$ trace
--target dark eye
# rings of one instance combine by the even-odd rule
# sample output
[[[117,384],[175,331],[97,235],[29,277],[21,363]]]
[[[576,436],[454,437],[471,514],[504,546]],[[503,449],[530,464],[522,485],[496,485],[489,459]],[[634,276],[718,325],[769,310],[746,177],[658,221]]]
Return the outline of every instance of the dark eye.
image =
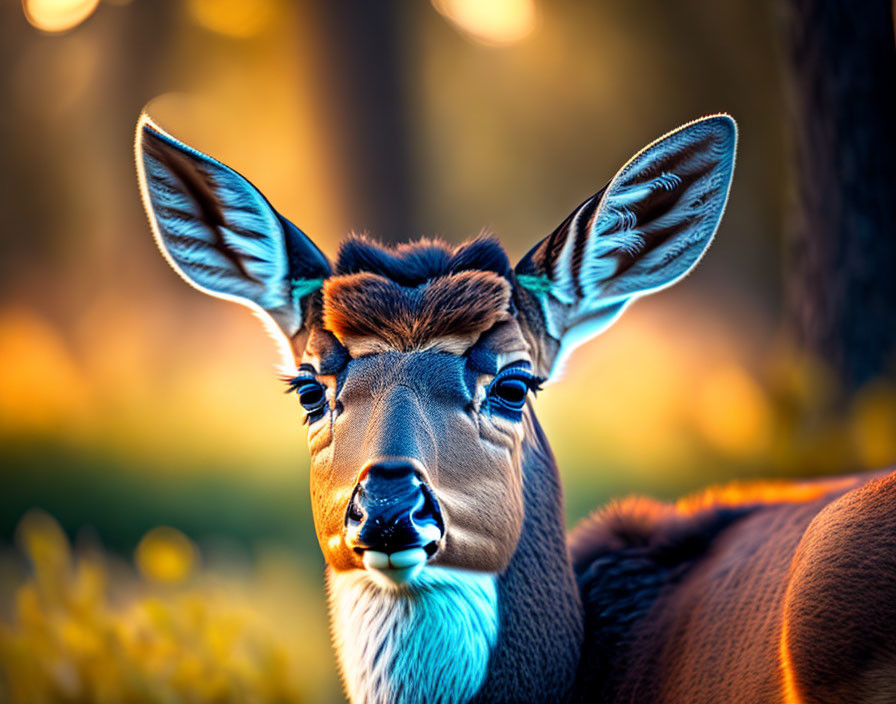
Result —
[[[519,418],[530,390],[538,390],[540,380],[523,367],[511,367],[500,372],[494,379],[488,389],[487,393],[493,409],[515,418]]]
[[[310,377],[298,377],[289,381],[290,388],[296,392],[299,398],[300,403],[306,412],[306,422],[313,422],[322,416],[326,408],[327,403],[325,391],[325,387],[316,380]]]
[[[526,382],[522,379],[514,377],[498,379],[492,388],[492,395],[508,406],[522,410],[529,388]]]
[[[323,386],[316,382],[310,382],[300,387],[297,391],[299,396],[300,402],[305,409],[310,412],[318,410],[323,405],[325,398]]]

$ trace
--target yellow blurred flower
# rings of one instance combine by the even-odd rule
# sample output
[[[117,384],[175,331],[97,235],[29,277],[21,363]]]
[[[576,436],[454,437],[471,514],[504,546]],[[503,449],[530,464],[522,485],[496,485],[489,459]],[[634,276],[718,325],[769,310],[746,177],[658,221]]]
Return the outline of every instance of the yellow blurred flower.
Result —
[[[241,702],[290,704],[308,700],[308,693],[321,688],[321,660],[315,660],[302,650],[320,651],[326,659],[326,627],[306,610],[312,607],[296,597],[305,587],[286,572],[279,574],[290,596],[286,602],[263,595],[269,590],[265,574],[208,578],[199,571],[188,586],[181,583],[198,564],[198,552],[188,538],[172,528],[157,528],[146,534],[136,554],[146,581],[121,567],[112,576],[100,554],[74,557],[64,533],[48,514],[33,511],[23,519],[18,529],[21,545],[34,564],[34,576],[17,589],[14,622],[0,625],[0,701],[11,704],[86,702],[97,704],[179,702],[204,703]],[[118,587],[114,599],[106,592],[110,584]]]
[[[23,550],[31,562],[37,577],[37,583],[44,598],[59,599],[64,591],[71,574],[71,556],[68,540],[56,521],[42,510],[32,510],[23,517],[17,531],[17,538]]]
[[[137,547],[135,557],[138,568],[143,575],[153,581],[172,584],[181,582],[189,576],[193,569],[196,558],[196,549],[191,541],[181,532],[171,527],[161,526],[149,531],[141,540]]]

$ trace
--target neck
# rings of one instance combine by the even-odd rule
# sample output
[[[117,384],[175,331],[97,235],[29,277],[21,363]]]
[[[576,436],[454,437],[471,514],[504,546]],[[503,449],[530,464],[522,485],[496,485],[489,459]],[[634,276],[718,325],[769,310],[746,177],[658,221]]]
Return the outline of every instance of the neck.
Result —
[[[525,520],[520,542],[508,568],[498,579],[498,600],[500,612],[500,627],[498,644],[492,653],[487,679],[474,700],[477,704],[496,702],[563,702],[571,696],[580,659],[584,628],[584,616],[580,597],[567,549],[562,490],[555,460],[546,438],[530,408],[524,415],[525,433],[522,464],[525,508]]]
[[[439,701],[455,704],[561,702],[569,698],[576,678],[583,636],[583,612],[566,545],[561,488],[556,463],[535,416],[527,410],[522,454],[525,518],[520,541],[507,569],[497,576],[443,568],[427,568],[413,585],[394,590],[381,588],[362,571],[329,574],[330,608],[334,641],[348,695],[355,704],[404,703]]]

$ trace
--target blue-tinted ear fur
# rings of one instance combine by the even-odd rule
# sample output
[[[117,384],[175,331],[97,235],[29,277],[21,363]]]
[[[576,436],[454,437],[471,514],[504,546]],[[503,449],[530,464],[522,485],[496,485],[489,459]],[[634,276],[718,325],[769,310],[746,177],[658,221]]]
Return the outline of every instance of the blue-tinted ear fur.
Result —
[[[271,318],[289,339],[298,333],[304,325],[302,299],[318,290],[331,271],[326,258],[307,236],[275,211],[260,192],[246,179],[229,167],[182,143],[159,128],[144,113],[137,124],[136,154],[141,193],[157,243],[170,264],[184,279],[203,292],[246,305]]]
[[[622,167],[605,189],[583,203],[556,230],[530,251],[515,268],[517,283],[534,305],[522,306],[529,313],[528,328],[541,338],[539,346],[548,358],[542,360],[543,373],[557,367],[572,348],[610,326],[634,298],[660,290],[680,280],[694,267],[712,240],[724,210],[733,173],[737,135],[736,123],[729,115],[714,115],[686,124],[647,146]]]

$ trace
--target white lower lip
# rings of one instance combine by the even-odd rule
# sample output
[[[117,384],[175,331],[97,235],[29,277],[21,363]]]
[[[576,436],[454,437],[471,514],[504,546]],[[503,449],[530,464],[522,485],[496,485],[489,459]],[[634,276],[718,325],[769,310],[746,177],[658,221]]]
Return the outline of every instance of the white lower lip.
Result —
[[[396,584],[402,584],[412,581],[419,573],[427,561],[427,552],[422,548],[413,548],[406,550],[400,551],[389,554],[370,550],[364,552],[363,561],[366,568],[380,573]]]

